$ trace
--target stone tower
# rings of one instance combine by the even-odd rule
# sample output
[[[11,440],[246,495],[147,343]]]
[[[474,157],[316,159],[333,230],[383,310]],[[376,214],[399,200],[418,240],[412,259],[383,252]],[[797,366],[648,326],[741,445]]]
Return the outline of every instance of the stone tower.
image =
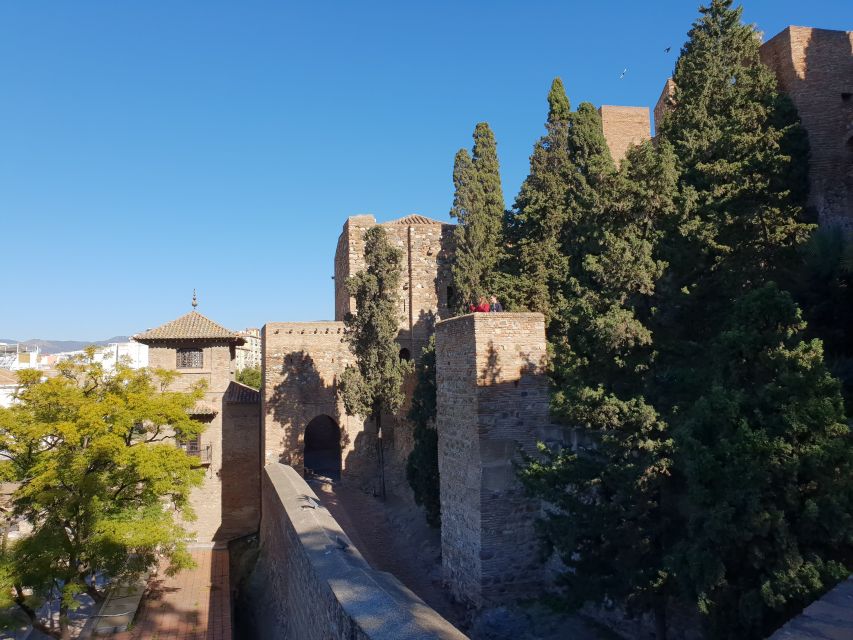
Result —
[[[761,58],[776,74],[781,90],[788,94],[796,107],[810,142],[810,187],[809,204],[817,210],[820,223],[840,226],[853,232],[853,32],[789,26],[760,47]]]
[[[436,327],[437,419],[442,521],[442,565],[454,596],[479,608],[530,596],[542,582],[543,571],[538,559],[534,520],[540,506],[525,496],[512,464],[521,449],[531,455],[544,427],[548,426],[549,394],[545,372],[547,353],[543,315],[532,313],[474,313],[439,322]]]
[[[179,375],[171,385],[173,390],[187,390],[197,382],[204,381],[207,387],[203,400],[198,402],[192,412],[194,418],[206,424],[206,428],[196,441],[181,444],[188,452],[198,456],[205,473],[204,484],[193,490],[190,501],[199,519],[188,524],[199,543],[222,542],[254,532],[258,529],[260,496],[260,441],[259,392],[234,381],[235,347],[244,340],[235,333],[208,319],[194,309],[190,312],[161,326],[138,335],[133,339],[149,346],[149,367],[178,371]]]

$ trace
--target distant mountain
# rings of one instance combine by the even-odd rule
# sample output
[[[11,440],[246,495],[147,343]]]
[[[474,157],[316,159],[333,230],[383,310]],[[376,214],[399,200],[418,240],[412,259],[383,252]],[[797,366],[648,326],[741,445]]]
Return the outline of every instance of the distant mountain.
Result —
[[[41,352],[49,354],[62,352],[79,350],[90,345],[105,346],[111,343],[129,341],[129,336],[115,336],[106,340],[96,341],[48,340],[40,339],[32,339],[20,342],[21,344],[31,346],[37,346]],[[17,340],[5,338],[0,338],[0,342],[10,343],[15,344]]]

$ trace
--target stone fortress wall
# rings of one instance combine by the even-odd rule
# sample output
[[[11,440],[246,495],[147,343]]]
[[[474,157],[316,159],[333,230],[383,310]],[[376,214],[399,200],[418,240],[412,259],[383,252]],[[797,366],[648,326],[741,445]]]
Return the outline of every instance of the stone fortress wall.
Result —
[[[364,268],[364,232],[377,224],[372,214],[348,217],[339,238],[335,258],[335,321],[315,322],[267,323],[262,330],[262,377],[263,461],[282,462],[303,472],[306,427],[318,416],[329,416],[341,430],[342,467],[341,477],[373,489],[377,465],[377,439],[374,427],[358,417],[348,416],[337,393],[337,378],[354,360],[343,338],[345,314],[355,311],[355,303],[346,289],[346,279]],[[381,224],[392,243],[403,251],[402,276],[397,306],[401,354],[416,360],[433,332],[436,319],[449,316],[448,302],[451,258],[453,251],[452,225],[415,215]],[[405,477],[405,464],[413,445],[411,428],[406,425],[407,402],[395,416],[383,416],[383,442],[386,490],[407,498],[411,497]],[[411,396],[415,379],[413,375],[406,382],[407,397]]]
[[[853,31],[826,30],[807,27],[790,26],[760,46],[761,61],[776,73],[780,90],[789,96],[797,109],[802,124],[808,134],[810,147],[809,174],[810,189],[809,204],[816,211],[820,225],[838,226],[848,231],[853,231]],[[675,97],[676,87],[672,80],[668,78],[654,111],[656,125],[662,120]]]
[[[838,225],[853,232],[853,31],[839,31],[790,26],[763,44],[760,50],[762,61],[776,72],[780,89],[790,97],[797,109],[803,125],[808,132],[811,152],[810,163],[810,189],[809,204],[816,209],[821,224]]]
[[[618,165],[625,156],[629,148],[650,139],[651,135],[650,115],[648,107],[638,107],[602,105],[599,109],[603,131],[609,150],[614,161]]]
[[[526,596],[547,575],[536,558],[533,522],[541,507],[524,499],[510,462],[522,451],[532,452],[536,440],[570,442],[570,433],[549,424],[544,323],[539,314],[474,314],[450,319],[452,226],[415,215],[382,224],[393,243],[404,251],[403,272],[398,308],[400,347],[415,359],[434,330],[437,350],[439,459],[442,497],[442,553],[445,578],[456,597],[480,608]],[[345,287],[346,278],[363,268],[364,231],[378,223],[371,215],[349,217],[340,236],[335,257],[335,322],[269,323],[263,328],[263,459],[267,464],[285,462],[297,476],[303,469],[304,436],[307,425],[318,416],[328,416],[340,426],[343,463],[342,480],[362,479],[376,473],[375,438],[362,420],[347,416],[336,392],[337,377],[352,360],[343,338],[343,317],[355,307]],[[782,89],[791,94],[812,144],[811,197],[823,223],[850,225],[851,161],[853,150],[851,115],[851,33],[790,27],[762,46],[762,59],[776,71]],[[618,164],[630,146],[651,137],[648,108],[601,106],[602,128],[614,159]],[[403,471],[412,443],[404,409],[388,423],[386,452],[390,483],[410,496]],[[264,519],[260,538],[270,554],[277,539],[284,545],[308,541],[283,532],[289,525],[266,516],[282,509],[268,477],[264,482]],[[657,123],[663,117],[676,88],[668,79],[654,112]],[[271,574],[271,591],[282,594],[299,587]],[[317,596],[310,576],[301,599]],[[300,557],[310,552],[296,547],[291,554]]]
[[[543,568],[539,561],[534,522],[540,508],[525,495],[512,466],[521,450],[531,456],[549,421],[549,391],[546,373],[547,357],[544,317],[537,313],[476,313],[441,321],[436,329],[437,420],[442,518],[441,536],[443,572],[455,597],[479,607],[529,597],[542,584]]]
[[[467,638],[391,575],[371,568],[326,509],[320,506],[316,495],[297,471],[286,465],[271,463],[265,469],[263,475],[263,513],[260,532],[261,545],[253,581],[252,617],[257,636],[277,640],[463,640]]]

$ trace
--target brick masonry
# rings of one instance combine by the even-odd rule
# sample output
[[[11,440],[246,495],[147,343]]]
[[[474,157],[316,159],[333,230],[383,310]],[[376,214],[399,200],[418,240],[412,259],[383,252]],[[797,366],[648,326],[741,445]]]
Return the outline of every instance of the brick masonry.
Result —
[[[774,71],[781,90],[789,96],[796,107],[803,126],[808,133],[811,153],[809,171],[810,189],[809,204],[816,210],[820,224],[838,226],[853,232],[853,31],[826,30],[807,27],[789,26],[760,46],[761,61]],[[654,111],[656,127],[671,106],[676,88],[672,80],[668,78]]]
[[[431,639],[462,640],[466,637],[392,576],[371,568],[326,509],[320,506],[316,495],[298,472],[289,466],[273,463],[265,468],[263,476],[263,515],[260,531],[260,553],[251,583],[257,586],[250,600],[256,625],[271,640],[402,640]]]
[[[598,109],[601,116],[603,132],[613,160],[618,165],[625,156],[629,148],[650,139],[650,121],[649,108],[643,107],[617,106],[603,105]]]
[[[853,232],[853,31],[839,31],[790,26],[761,46],[761,59],[776,73],[781,90],[789,95],[797,108],[803,125],[808,132],[811,147],[810,170],[810,203],[817,211],[821,224],[839,225]]]
[[[259,404],[227,403],[224,398],[233,382],[234,368],[234,347],[227,342],[207,341],[163,341],[149,345],[149,367],[176,370],[176,348],[194,347],[203,349],[202,367],[197,369],[182,369],[170,388],[177,390],[187,390],[199,381],[208,385],[202,403],[216,413],[201,418],[207,425],[201,436],[201,447],[203,451],[210,446],[210,461],[204,466],[205,474],[202,486],[192,490],[190,502],[197,516],[196,520],[184,524],[194,533],[198,542],[206,543],[225,541],[257,531],[259,518],[260,444],[259,437],[260,427]]]
[[[455,597],[481,607],[529,596],[543,580],[543,569],[538,559],[534,522],[540,506],[523,494],[512,463],[520,449],[532,454],[543,426],[548,424],[549,391],[545,370],[547,357],[543,315],[537,313],[469,314],[440,322],[436,328],[439,455],[442,513],[442,562],[445,575]]]

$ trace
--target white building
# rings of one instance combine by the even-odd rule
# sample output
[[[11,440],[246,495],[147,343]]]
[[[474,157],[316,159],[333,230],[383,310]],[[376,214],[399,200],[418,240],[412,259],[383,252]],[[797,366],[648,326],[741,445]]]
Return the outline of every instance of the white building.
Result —
[[[247,368],[261,368],[261,347],[260,330],[256,328],[248,328],[236,334],[244,339],[245,343],[236,347],[235,362],[236,370],[241,370]]]

